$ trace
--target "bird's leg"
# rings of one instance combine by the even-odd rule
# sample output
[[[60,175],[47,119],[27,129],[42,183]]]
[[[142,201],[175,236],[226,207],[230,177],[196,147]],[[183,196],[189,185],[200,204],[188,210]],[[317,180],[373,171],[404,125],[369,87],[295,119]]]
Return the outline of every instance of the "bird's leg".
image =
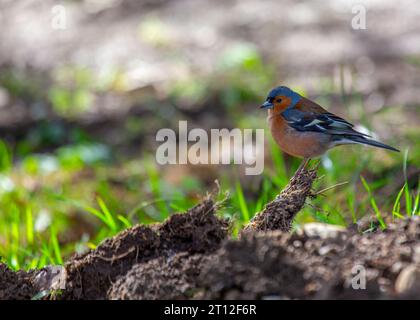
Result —
[[[307,165],[311,159],[309,158],[304,158],[302,162],[296,172],[295,175],[299,174],[303,169],[305,169]]]

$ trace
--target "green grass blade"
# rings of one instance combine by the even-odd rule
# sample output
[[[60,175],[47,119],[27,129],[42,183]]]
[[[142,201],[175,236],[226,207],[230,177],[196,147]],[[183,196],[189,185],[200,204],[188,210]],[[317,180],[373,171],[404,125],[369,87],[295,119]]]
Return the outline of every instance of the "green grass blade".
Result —
[[[34,230],[33,217],[33,213],[31,207],[28,206],[26,209],[26,236],[28,245],[32,246],[34,243]]]
[[[254,211],[256,213],[261,211],[266,203],[268,202],[268,191],[270,186],[268,185],[270,184],[268,179],[269,178],[265,177],[263,179],[262,185],[263,183],[262,190],[260,196],[259,196],[255,206]]]
[[[47,243],[45,242],[41,244],[41,252],[44,259],[46,265],[48,260],[50,264],[55,264],[55,260],[53,254],[52,256],[51,250]]]
[[[239,206],[240,212],[241,210],[241,215],[244,222],[246,223],[250,220],[250,216],[248,208],[244,196],[242,187],[239,181],[237,181],[236,184],[236,193],[235,197]]]
[[[400,212],[400,200],[405,189],[406,189],[407,185],[406,182],[400,190],[397,196],[393,206],[392,212],[393,216],[395,216],[399,218],[403,217]]]
[[[363,176],[360,176],[362,183],[364,186],[369,195],[371,205],[380,224],[382,229],[386,229],[386,225],[384,221],[380,211],[378,207],[375,199],[372,194],[370,187],[366,180],[365,180]]]
[[[57,199],[66,203],[70,204],[83,210],[91,214],[96,217],[105,224],[108,228],[114,232],[118,231],[118,228],[112,215],[103,201],[103,200],[97,197],[97,201],[102,211],[82,203],[78,201],[61,196],[56,196]]]
[[[54,256],[56,264],[62,265],[63,263],[61,251],[60,246],[55,228],[52,227],[51,230],[51,243]]]
[[[413,211],[412,208],[412,197],[411,197],[407,183],[406,182],[405,194],[406,212],[407,216],[411,216]]]
[[[420,213],[419,209],[420,195],[420,190],[419,190],[416,195],[414,203],[413,212],[412,210],[412,215],[418,215]]]
[[[128,228],[132,227],[132,223],[125,217],[121,215],[119,215],[118,214],[117,219],[122,222],[125,227]]]
[[[4,141],[0,139],[0,172],[4,172],[9,170],[12,166],[12,156],[8,146],[7,145]]]
[[[108,226],[110,226],[110,227],[113,232],[117,232],[118,230],[118,228],[113,216],[112,215],[109,210],[102,198],[98,197],[97,198],[97,202],[101,209],[104,217],[105,217]]]
[[[405,194],[406,210],[406,214],[407,216],[411,216],[412,212],[412,201],[409,190],[408,185],[407,169],[408,165],[408,157],[409,149],[406,149],[404,153],[403,164],[403,173],[406,187],[404,192]]]

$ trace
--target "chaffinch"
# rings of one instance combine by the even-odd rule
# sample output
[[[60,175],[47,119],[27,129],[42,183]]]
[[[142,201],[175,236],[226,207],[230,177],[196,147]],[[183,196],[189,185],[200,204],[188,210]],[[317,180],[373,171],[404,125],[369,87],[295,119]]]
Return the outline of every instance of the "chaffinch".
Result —
[[[275,141],[284,152],[293,156],[304,158],[303,166],[305,166],[311,158],[317,157],[323,154],[328,150],[338,145],[351,144],[364,144],[399,152],[399,150],[390,146],[374,140],[368,135],[354,130],[352,124],[344,119],[327,111],[316,103],[302,96],[285,86],[280,86],[270,91],[265,102],[260,107],[268,110],[268,121],[271,132]]]

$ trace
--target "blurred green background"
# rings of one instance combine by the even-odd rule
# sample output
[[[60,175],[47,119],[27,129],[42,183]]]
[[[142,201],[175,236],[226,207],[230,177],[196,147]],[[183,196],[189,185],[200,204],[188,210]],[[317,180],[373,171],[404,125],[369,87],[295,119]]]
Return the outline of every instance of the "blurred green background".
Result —
[[[297,218],[296,225],[311,221],[350,225],[365,217],[373,224],[378,221],[384,229],[390,220],[419,213],[420,131],[420,11],[416,1],[404,0],[397,7],[392,1],[256,1],[131,0],[25,1],[3,1],[0,5],[0,224],[0,259],[14,269],[42,267],[47,264],[62,264],[71,254],[93,248],[102,240],[133,224],[158,222],[175,212],[185,211],[216,187],[215,179],[222,185],[217,199],[222,202],[219,214],[231,218],[233,235],[287,184],[300,161],[282,154],[274,144],[267,129],[266,114],[257,108],[271,88],[280,84],[294,88],[331,111],[376,134],[379,139],[402,150],[401,154],[359,146],[337,148],[321,159],[320,173],[314,190],[320,190],[345,181],[349,182],[310,201]],[[187,120],[190,128],[266,128],[265,169],[261,176],[245,176],[240,166],[158,166],[155,161],[156,133],[160,128],[172,128],[177,132],[179,120]],[[361,3],[367,8],[366,29],[352,29],[352,6]]]

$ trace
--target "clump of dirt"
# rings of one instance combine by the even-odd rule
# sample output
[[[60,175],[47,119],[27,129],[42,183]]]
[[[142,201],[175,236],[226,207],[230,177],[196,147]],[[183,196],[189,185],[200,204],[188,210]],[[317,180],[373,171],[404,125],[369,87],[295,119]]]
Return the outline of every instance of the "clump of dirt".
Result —
[[[307,286],[308,294],[316,294],[320,298],[365,298],[369,297],[382,298],[393,297],[404,293],[395,291],[395,283],[401,272],[408,266],[419,263],[420,223],[419,217],[414,217],[406,220],[398,220],[393,224],[389,224],[387,229],[365,234],[354,233],[347,231],[331,237],[307,237],[304,232],[302,236],[292,235],[287,243],[288,248],[299,264],[306,264],[304,277],[311,279]],[[353,285],[357,286],[356,275],[366,276],[366,290],[354,290]]]
[[[256,214],[247,226],[246,225],[243,231],[246,232],[252,230],[259,230],[264,231],[273,230],[290,231],[294,218],[304,205],[307,197],[311,195],[311,189],[313,181],[316,179],[317,174],[316,170],[309,170],[303,169],[296,173],[292,178],[284,190],[272,201],[268,203],[262,212]]]
[[[204,267],[198,283],[202,286],[201,298],[212,299],[259,299],[274,296],[283,298],[294,297],[303,297],[302,293],[305,283],[303,276],[304,271],[296,262],[291,255],[288,255],[286,250],[282,245],[282,232],[259,233],[250,232],[243,235],[242,239],[228,241]]]
[[[127,299],[131,300],[146,299],[187,299],[193,297],[198,287],[197,280],[203,266],[209,263],[212,255],[198,254],[191,255],[185,252],[178,253],[171,257],[160,257],[141,264],[134,265],[132,269],[124,276],[114,283],[108,293],[108,299]]]
[[[75,257],[66,264],[65,269],[55,267],[35,272],[13,272],[4,265],[0,265],[0,299],[30,299],[40,291],[60,289],[64,282],[61,299],[288,299],[365,299],[420,298],[420,217],[413,217],[405,220],[399,219],[388,225],[386,230],[379,229],[374,232],[360,233],[354,228],[350,229],[319,223],[308,223],[291,234],[280,230],[266,232],[250,230],[241,234],[240,239],[227,239],[228,222],[215,216],[215,205],[211,199],[207,199],[184,214],[176,214],[167,219],[164,223],[150,226],[137,226],[126,230],[100,244],[97,249]]]
[[[121,276],[108,292],[108,298],[113,299],[241,299],[375,299],[418,297],[420,253],[420,218],[415,218],[397,221],[385,230],[372,233],[362,234],[340,227],[316,223],[306,225],[291,235],[280,231],[262,232],[245,232],[240,239],[226,240],[219,250],[209,253],[191,254],[187,252],[177,253],[171,256],[163,256],[137,264],[125,275]],[[364,280],[360,281],[357,275],[363,276]]]
[[[105,299],[107,292],[111,285],[119,276],[124,275],[136,264],[145,263],[150,260],[159,258],[168,259],[177,253],[184,252],[191,254],[211,252],[219,248],[221,242],[227,235],[228,225],[227,221],[215,217],[215,203],[209,198],[183,214],[174,214],[163,223],[149,227],[139,225],[124,231],[112,238],[106,240],[95,249],[85,254],[76,256],[65,265],[67,272],[67,283],[63,299]]]
[[[287,296],[302,296],[303,280],[301,276],[302,272],[285,253],[285,249],[281,247],[274,237],[267,241],[264,236],[252,233],[246,234],[241,241],[229,241],[211,258],[201,255],[188,256],[183,253],[170,256],[164,255],[152,260],[135,265],[126,275],[121,277],[110,289],[108,297],[112,299],[174,299],[196,297],[202,295],[208,298],[233,298],[237,296],[246,299],[260,298],[262,294],[281,293]],[[285,231],[289,230],[294,217],[303,206],[316,176],[316,170],[301,170],[292,179],[289,184],[280,195],[265,208],[250,224],[247,229],[248,233],[253,230],[279,229]],[[221,295],[212,296],[208,291],[205,295],[198,282],[198,276],[207,265],[215,266],[205,273],[208,283],[217,287],[230,286],[233,282],[235,287],[241,287],[246,294],[242,296],[234,290],[229,290]],[[172,231],[175,237],[184,234],[182,229],[185,223],[181,222],[179,227],[172,223],[162,227],[169,235]]]
[[[287,234],[278,232],[258,233],[244,233],[241,239],[228,241],[204,267],[198,282],[203,288],[201,297],[215,299],[232,299],[290,298],[345,299],[419,298],[420,246],[420,218],[416,217],[411,219],[397,221],[386,230],[367,234],[360,234],[322,224],[307,225],[297,233]],[[404,281],[403,273],[409,274]],[[397,287],[396,282],[404,283]]]
[[[285,297],[296,297],[302,295],[305,282],[302,277],[303,272],[280,245],[280,240],[283,234],[279,232],[265,234],[251,232],[246,234],[239,240],[232,240],[225,242],[219,250],[208,255],[201,254],[189,255],[185,253],[179,253],[170,258],[161,257],[147,262],[135,265],[127,274],[119,279],[111,288],[108,297],[112,299],[185,299],[189,298],[224,299],[257,299],[272,295],[281,295]]]
[[[10,269],[4,264],[0,264],[0,300],[7,300],[11,299],[15,300],[20,299],[31,299],[36,295],[37,291],[33,284],[31,280],[33,276],[33,272],[29,272],[29,273],[22,271],[15,272]]]

